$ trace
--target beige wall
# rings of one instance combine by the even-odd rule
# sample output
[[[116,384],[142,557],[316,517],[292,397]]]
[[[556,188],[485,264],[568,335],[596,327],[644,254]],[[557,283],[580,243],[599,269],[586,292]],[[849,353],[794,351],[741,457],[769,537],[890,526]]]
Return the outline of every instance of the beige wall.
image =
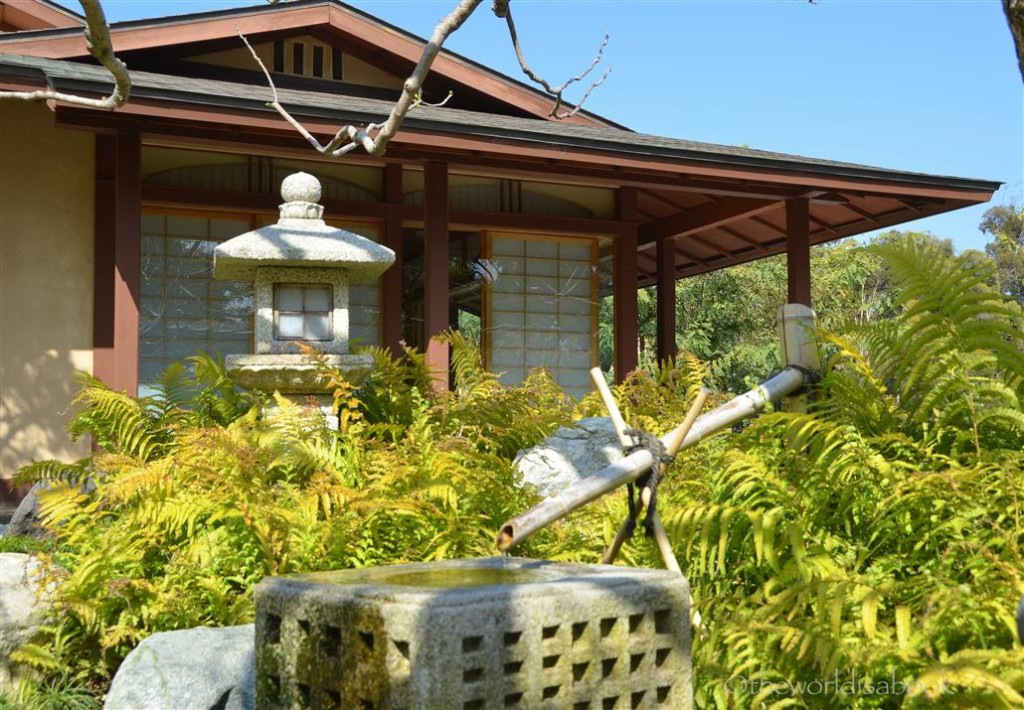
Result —
[[[94,141],[91,133],[55,129],[52,113],[44,106],[9,101],[0,103],[0,478],[9,479],[22,465],[39,458],[73,459],[85,454],[89,442],[70,443],[65,431],[68,406],[75,390],[72,375],[76,369],[92,370],[93,275]]]

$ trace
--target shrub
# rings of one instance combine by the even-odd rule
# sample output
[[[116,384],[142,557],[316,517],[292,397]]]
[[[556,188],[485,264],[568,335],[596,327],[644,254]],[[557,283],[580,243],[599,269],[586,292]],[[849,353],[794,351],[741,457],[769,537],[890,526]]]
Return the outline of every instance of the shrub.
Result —
[[[1024,652],[1015,638],[1012,610],[1024,590],[1024,453],[1024,343],[1020,310],[987,286],[991,266],[968,259],[946,257],[926,245],[893,243],[879,251],[899,289],[901,312],[891,320],[854,329],[847,337],[823,335],[835,350],[808,415],[774,414],[761,419],[662,498],[669,528],[702,617],[695,644],[696,699],[703,707],[895,707],[939,703],[943,707],[1011,707],[1024,703]],[[859,680],[861,692],[845,696],[836,685]]]

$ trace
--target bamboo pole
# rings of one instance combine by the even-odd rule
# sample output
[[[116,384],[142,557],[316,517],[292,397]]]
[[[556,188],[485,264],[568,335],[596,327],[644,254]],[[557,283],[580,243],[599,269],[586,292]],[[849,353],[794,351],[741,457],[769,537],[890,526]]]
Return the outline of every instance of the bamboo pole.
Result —
[[[612,393],[600,369],[596,367],[590,370],[591,378],[595,385],[609,414],[613,426],[619,439],[621,446],[625,449],[634,445],[626,431],[628,427],[619,409]]]
[[[498,549],[505,551],[538,530],[567,515],[574,510],[625,484],[633,481],[649,469],[654,462],[649,451],[641,449],[578,482],[569,488],[544,500],[529,510],[509,520],[501,527],[497,541]],[[682,439],[679,449],[691,446],[703,439],[763,409],[766,404],[796,392],[804,385],[805,375],[795,368],[786,368],[754,389],[697,418],[687,434],[681,426],[661,439],[664,444],[678,437]]]

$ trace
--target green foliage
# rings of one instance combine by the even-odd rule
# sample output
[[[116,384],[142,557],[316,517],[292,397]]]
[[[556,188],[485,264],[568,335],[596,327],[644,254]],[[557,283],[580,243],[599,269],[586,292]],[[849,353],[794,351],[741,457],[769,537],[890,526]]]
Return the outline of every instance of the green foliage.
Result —
[[[855,326],[847,337],[826,336],[834,351],[809,414],[769,414],[742,433],[729,450],[722,450],[662,495],[662,509],[703,620],[695,630],[696,699],[700,707],[914,707],[938,702],[942,707],[1012,707],[1024,703],[1024,652],[1015,638],[1012,610],[1024,589],[1024,475],[1023,338],[1020,309],[1007,303],[988,285],[992,265],[947,256],[938,245],[910,240],[877,247],[894,287],[899,314],[891,320]],[[836,684],[859,681],[861,692],[843,696]]]
[[[1011,203],[995,206],[986,211],[980,226],[981,231],[990,235],[993,239],[985,247],[986,252],[996,263],[998,270],[1000,292],[1024,306],[1024,207]]]
[[[533,493],[517,488],[511,458],[575,416],[574,405],[543,371],[532,374],[521,387],[503,388],[479,366],[479,352],[452,333],[457,388],[453,394],[438,395],[431,389],[422,356],[412,352],[396,361],[382,351],[373,352],[377,365],[368,373],[325,372],[340,412],[341,431],[330,431],[320,411],[277,397],[266,403],[236,389],[219,364],[205,357],[193,361],[193,369],[171,368],[151,397],[133,398],[110,390],[94,379],[84,379],[71,429],[77,434],[92,433],[105,449],[71,465],[43,462],[22,470],[23,479],[47,480],[53,485],[39,496],[47,528],[58,542],[46,557],[68,571],[57,582],[54,618],[43,643],[22,647],[16,658],[51,676],[75,677],[100,688],[133,646],[152,632],[203,625],[231,625],[252,620],[252,588],[265,575],[443,558],[491,555],[498,525],[536,500]],[[540,553],[559,547],[561,532],[541,534],[531,548]],[[79,484],[86,475],[96,484],[94,492],[84,492]],[[274,416],[264,416],[265,405],[275,408]],[[569,532],[575,546],[581,537]]]
[[[1024,339],[1021,309],[995,291],[992,263],[974,256],[956,257],[937,239],[883,237],[870,250],[853,244],[826,253],[849,269],[826,283],[835,300],[826,322],[852,322],[846,330],[820,334],[829,358],[807,414],[770,414],[735,435],[719,437],[680,454],[659,489],[659,507],[694,593],[694,692],[698,707],[1010,707],[1024,703],[1024,651],[1014,637],[1011,611],[1024,589]],[[65,697],[71,707],[83,688],[100,689],[135,643],[154,631],[199,625],[242,623],[252,618],[252,588],[262,575],[492,554],[498,525],[535,502],[535,495],[517,485],[511,458],[570,420],[603,412],[596,394],[574,404],[541,369],[513,388],[483,370],[474,341],[452,332],[453,391],[435,392],[421,354],[409,351],[397,359],[378,349],[368,373],[323,372],[335,393],[341,429],[329,431],[319,410],[279,399],[267,403],[234,387],[217,362],[204,358],[168,372],[152,398],[129,398],[86,379],[71,430],[96,436],[105,449],[72,465],[41,461],[22,475],[55,483],[43,497],[51,548],[41,552],[68,571],[55,579],[57,605],[43,642],[21,648],[16,657],[42,671],[53,692],[33,684],[21,697]],[[659,433],[680,422],[701,381],[749,378],[714,349],[728,345],[750,362],[767,337],[731,340],[724,334],[732,327],[770,328],[774,264],[750,282],[766,291],[755,299],[723,272],[706,280],[710,363],[689,354],[650,373],[636,373],[613,390],[629,423]],[[624,496],[614,495],[533,536],[516,554],[571,561],[595,561],[625,514]],[[657,549],[642,537],[625,546],[621,559],[628,564],[660,566]],[[741,300],[757,300],[757,316],[729,315]],[[88,476],[97,488],[86,494],[78,484]]]
[[[0,710],[75,710],[100,710],[102,704],[91,689],[66,674],[60,674],[37,683],[27,680],[20,682],[17,688],[12,689],[11,695],[0,694]]]

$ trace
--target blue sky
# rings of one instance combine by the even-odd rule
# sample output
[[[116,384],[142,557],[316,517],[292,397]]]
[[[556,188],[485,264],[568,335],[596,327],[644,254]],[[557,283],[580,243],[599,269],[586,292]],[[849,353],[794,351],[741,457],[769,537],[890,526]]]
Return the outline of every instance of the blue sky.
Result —
[[[814,6],[802,0],[512,0],[528,61],[555,84],[588,64],[605,31],[612,37],[604,56],[613,73],[588,101],[588,108],[638,131],[695,140],[736,145],[915,171],[996,180],[1006,183],[994,202],[1024,201],[1024,92],[1000,0],[819,0]],[[446,47],[515,77],[520,75],[503,26],[486,3],[449,42]],[[455,6],[456,0],[383,0],[349,3],[418,35],[428,36],[439,18]],[[105,0],[111,22],[255,4],[248,2]],[[986,207],[978,207],[905,225],[953,239],[959,249],[982,248],[986,239],[976,228]]]

